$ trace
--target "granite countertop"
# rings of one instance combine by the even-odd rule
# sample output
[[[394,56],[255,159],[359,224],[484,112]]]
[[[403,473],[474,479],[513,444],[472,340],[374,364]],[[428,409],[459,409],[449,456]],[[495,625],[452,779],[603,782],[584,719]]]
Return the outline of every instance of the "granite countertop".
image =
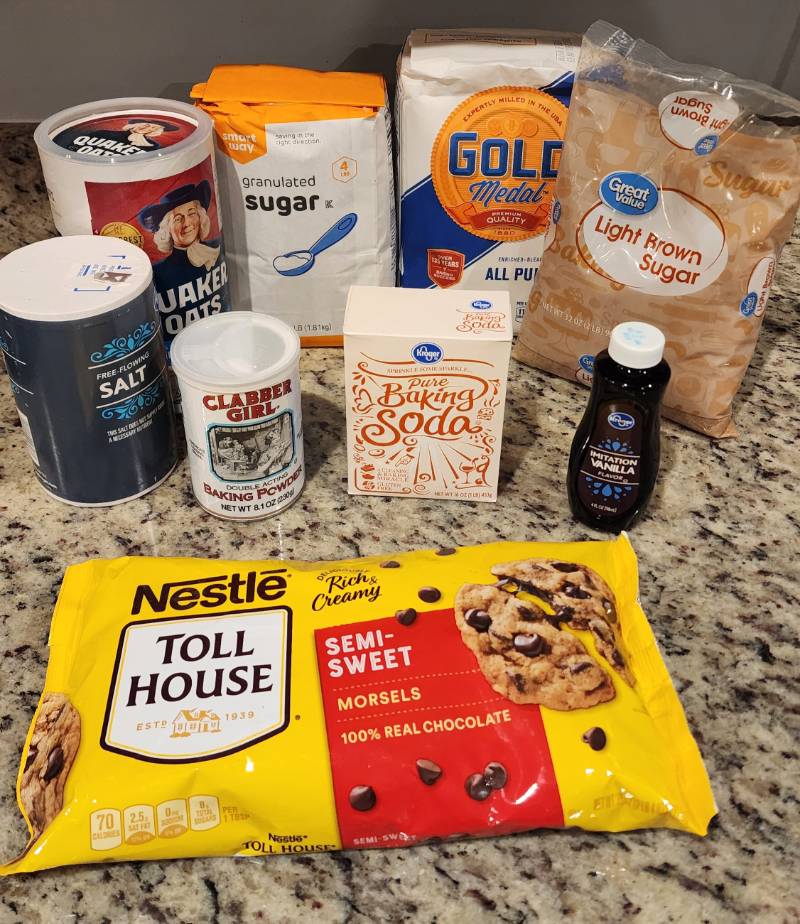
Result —
[[[591,922],[784,924],[800,920],[800,591],[795,553],[800,535],[800,507],[796,492],[800,414],[800,350],[795,312],[800,290],[800,235],[784,251],[756,355],[734,407],[740,438],[717,442],[665,422],[661,479],[647,516],[630,534],[640,560],[641,598],[708,768],[719,811],[705,839],[662,829],[603,836],[570,829],[415,848],[269,858],[208,859],[78,867],[0,879],[0,924],[130,924],[328,922]],[[497,505],[346,495],[342,355],[338,350],[303,351],[301,363],[308,480],[302,499],[278,519],[242,524],[223,522],[203,513],[192,499],[186,455],[166,483],[143,499],[109,509],[73,509],[47,497],[35,481],[5,371],[0,379],[0,854],[9,860],[26,842],[26,828],[16,806],[15,781],[24,739],[46,675],[48,626],[65,567],[88,558],[133,555],[327,559],[499,540],[572,540],[598,537],[571,521],[564,488],[569,446],[588,394],[581,386],[512,363]],[[0,254],[54,234],[30,125],[0,126]]]

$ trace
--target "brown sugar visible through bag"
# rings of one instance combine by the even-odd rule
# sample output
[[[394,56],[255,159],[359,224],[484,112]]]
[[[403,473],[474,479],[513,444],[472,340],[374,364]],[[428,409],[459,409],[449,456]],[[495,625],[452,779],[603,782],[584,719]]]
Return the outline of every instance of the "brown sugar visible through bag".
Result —
[[[664,415],[714,437],[738,435],[731,419],[731,403],[740,386],[754,350],[763,315],[746,317],[739,311],[754,267],[763,257],[777,256],[790,232],[800,196],[800,152],[793,136],[767,137],[743,133],[740,122],[721,136],[717,148],[705,156],[677,147],[662,133],[658,109],[639,97],[609,85],[577,81],[573,94],[566,141],[553,198],[560,204],[561,216],[548,232],[545,252],[514,354],[516,359],[588,384],[591,358],[607,346],[611,328],[624,321],[641,320],[658,326],[666,336],[665,356],[673,371],[664,402]],[[603,178],[616,171],[630,171],[646,175],[662,189],[676,188],[712,211],[724,227],[728,248],[728,264],[717,279],[701,291],[680,297],[657,297],[614,282],[591,267],[578,234],[580,220],[598,200],[598,187]],[[744,131],[780,133],[774,124],[744,125]]]

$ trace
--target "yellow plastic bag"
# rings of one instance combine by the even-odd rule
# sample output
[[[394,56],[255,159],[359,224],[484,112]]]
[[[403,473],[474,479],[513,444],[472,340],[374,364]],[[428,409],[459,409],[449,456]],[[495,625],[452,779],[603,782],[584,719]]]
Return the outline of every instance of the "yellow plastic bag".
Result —
[[[134,558],[89,562],[68,568],[51,627],[51,656],[43,695],[29,734],[18,781],[18,799],[32,835],[24,853],[0,870],[9,873],[77,863],[220,855],[280,854],[402,844],[564,826],[615,831],[659,825],[704,834],[715,809],[705,770],[638,599],[636,557],[624,535],[616,541],[561,544],[503,543],[332,563],[244,562]]]

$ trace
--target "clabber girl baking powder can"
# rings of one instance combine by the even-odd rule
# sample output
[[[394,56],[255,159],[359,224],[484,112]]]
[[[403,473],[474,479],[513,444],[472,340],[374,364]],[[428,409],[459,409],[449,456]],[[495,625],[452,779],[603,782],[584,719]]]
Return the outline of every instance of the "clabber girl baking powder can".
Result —
[[[250,312],[234,312],[207,318],[183,330],[172,343],[172,365],[179,381],[194,493],[199,505],[214,515],[228,519],[249,520],[275,516],[290,506],[301,493],[305,478],[299,376],[300,339],[295,331],[277,318]]]

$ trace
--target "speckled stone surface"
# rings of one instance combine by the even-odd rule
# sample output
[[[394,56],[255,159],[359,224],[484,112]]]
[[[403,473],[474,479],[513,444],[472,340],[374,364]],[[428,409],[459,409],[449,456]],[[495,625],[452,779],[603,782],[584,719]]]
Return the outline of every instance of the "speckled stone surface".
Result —
[[[720,812],[706,839],[663,830],[611,835],[550,831],[445,846],[280,858],[196,860],[62,869],[0,880],[0,924],[176,924],[313,921],[322,924],[508,922],[637,922],[641,924],[792,924],[800,920],[800,569],[797,563],[800,517],[796,473],[800,468],[800,346],[796,308],[800,293],[800,237],[784,251],[756,356],[734,408],[740,439],[718,443],[669,423],[664,424],[662,475],[648,515],[630,535],[641,561],[641,598],[708,767]],[[323,559],[497,540],[590,539],[569,517],[564,488],[568,448],[588,394],[582,387],[512,363],[499,500],[496,505],[347,496],[345,486],[343,375],[340,351],[304,351],[301,366],[309,482],[300,501],[278,520],[236,525],[213,519],[193,503],[185,458],[165,485],[145,498],[110,510],[74,510],[46,497],[34,479],[6,375],[0,376],[0,853],[10,859],[27,840],[13,790],[22,746],[45,677],[49,621],[65,566],[94,556],[147,555]],[[29,126],[0,127],[0,254],[53,233]]]

